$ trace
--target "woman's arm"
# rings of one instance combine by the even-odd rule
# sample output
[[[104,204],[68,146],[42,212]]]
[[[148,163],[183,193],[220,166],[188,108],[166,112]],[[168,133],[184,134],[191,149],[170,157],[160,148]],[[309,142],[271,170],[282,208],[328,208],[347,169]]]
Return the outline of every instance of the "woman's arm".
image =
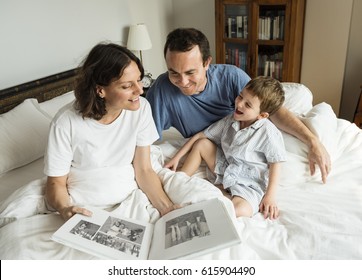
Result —
[[[176,171],[178,165],[183,156],[187,154],[191,149],[194,143],[199,139],[204,138],[206,137],[203,132],[199,132],[190,138],[182,147],[173,157],[169,162],[164,165],[165,168],[170,168],[171,170]]]
[[[315,135],[292,113],[284,107],[282,107],[274,114],[270,118],[275,125],[280,129],[296,137],[303,142],[309,147],[309,152],[308,156],[311,175],[314,175],[315,171],[315,165],[317,164],[320,169],[323,183],[326,183],[327,177],[329,173],[331,168],[331,164],[330,157],[327,151],[323,145]]]
[[[63,176],[57,177],[48,177],[47,180],[45,192],[45,197],[47,204],[55,210],[58,211],[64,220],[67,220],[77,213],[82,214],[90,217],[92,213],[88,210],[83,208],[71,205],[69,195],[67,189],[66,183],[67,179],[67,175]]]
[[[146,146],[142,147],[138,146],[137,145],[133,162],[135,173],[137,183],[140,188],[146,195],[154,207],[159,211],[162,216],[171,211],[180,207],[179,205],[175,205],[170,199],[167,195],[164,190],[160,179],[153,169],[151,164],[150,153],[150,146]]]

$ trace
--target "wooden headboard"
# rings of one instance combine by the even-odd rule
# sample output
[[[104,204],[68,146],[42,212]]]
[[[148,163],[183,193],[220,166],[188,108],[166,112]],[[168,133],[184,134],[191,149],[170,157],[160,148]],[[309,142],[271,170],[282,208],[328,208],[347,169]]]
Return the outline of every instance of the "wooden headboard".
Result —
[[[76,77],[77,72],[77,68],[66,71],[52,75],[29,82],[25,83],[12,87],[6,89],[0,90],[0,114],[6,112],[10,110],[28,98],[36,98],[38,102],[42,102],[53,98],[57,96],[61,95],[74,89],[74,84]]]

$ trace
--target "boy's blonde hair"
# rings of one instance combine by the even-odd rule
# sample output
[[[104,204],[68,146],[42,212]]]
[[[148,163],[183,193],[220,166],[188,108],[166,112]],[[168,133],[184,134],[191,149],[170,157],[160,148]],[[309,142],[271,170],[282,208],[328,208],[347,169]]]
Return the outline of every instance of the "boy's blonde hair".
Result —
[[[271,115],[281,108],[284,102],[285,98],[285,93],[283,88],[280,82],[272,77],[263,76],[259,76],[249,81],[245,87],[251,94],[259,98],[260,102],[260,112],[267,112]]]

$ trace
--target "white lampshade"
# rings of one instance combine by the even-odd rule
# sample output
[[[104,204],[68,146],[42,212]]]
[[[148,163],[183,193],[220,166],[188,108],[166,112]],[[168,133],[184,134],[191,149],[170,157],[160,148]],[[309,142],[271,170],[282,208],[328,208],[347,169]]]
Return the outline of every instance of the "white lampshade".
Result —
[[[131,50],[138,51],[146,50],[151,49],[152,45],[147,29],[146,25],[144,24],[136,24],[138,25],[133,25],[131,26],[129,31],[127,44],[127,48]]]

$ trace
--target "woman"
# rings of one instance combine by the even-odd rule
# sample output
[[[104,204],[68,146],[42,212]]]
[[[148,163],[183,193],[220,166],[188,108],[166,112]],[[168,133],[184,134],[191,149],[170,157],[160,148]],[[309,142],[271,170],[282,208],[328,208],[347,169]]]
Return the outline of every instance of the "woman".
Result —
[[[90,205],[104,208],[111,207],[121,202],[134,190],[139,187],[146,195],[155,208],[163,215],[179,206],[174,205],[164,191],[160,180],[152,168],[150,157],[150,146],[158,137],[148,101],[140,96],[143,92],[143,86],[141,80],[144,74],[144,70],[138,58],[128,49],[112,43],[106,44],[101,43],[95,46],[89,53],[80,69],[75,89],[75,102],[64,107],[58,112],[51,124],[46,155],[44,172],[47,176],[46,199],[48,206],[59,212],[63,219],[67,220],[76,213],[90,216],[91,212],[80,205]]]

